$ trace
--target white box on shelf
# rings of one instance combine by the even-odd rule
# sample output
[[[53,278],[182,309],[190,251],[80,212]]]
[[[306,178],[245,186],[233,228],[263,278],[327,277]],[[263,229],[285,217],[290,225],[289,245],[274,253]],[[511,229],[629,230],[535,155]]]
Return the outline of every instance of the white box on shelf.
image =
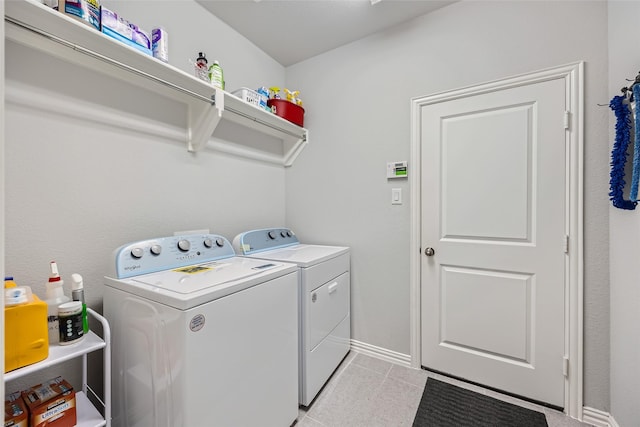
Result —
[[[260,105],[260,95],[255,91],[245,87],[240,88],[231,93],[246,102],[259,107]]]

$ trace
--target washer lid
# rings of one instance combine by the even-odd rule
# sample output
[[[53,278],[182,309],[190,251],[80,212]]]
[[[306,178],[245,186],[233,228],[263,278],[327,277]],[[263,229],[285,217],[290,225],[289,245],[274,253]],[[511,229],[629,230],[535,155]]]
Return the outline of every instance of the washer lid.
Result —
[[[250,256],[258,258],[294,263],[301,267],[308,267],[349,252],[349,247],[328,246],[318,245],[298,244],[284,248],[261,252]]]
[[[296,265],[266,260],[236,257],[221,260],[181,267],[133,277],[126,279],[115,279],[106,277],[106,285],[180,309],[187,309],[277,278],[297,270]]]
[[[188,294],[215,287],[228,282],[239,280],[258,275],[265,271],[283,265],[269,262],[253,263],[243,261],[239,258],[229,258],[223,260],[177,268],[132,278],[133,281],[180,294]]]

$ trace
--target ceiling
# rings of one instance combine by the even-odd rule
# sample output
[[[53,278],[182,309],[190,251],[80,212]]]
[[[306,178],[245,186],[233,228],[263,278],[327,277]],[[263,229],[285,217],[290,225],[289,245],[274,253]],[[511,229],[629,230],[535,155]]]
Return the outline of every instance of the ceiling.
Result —
[[[195,0],[200,4],[284,66],[289,66],[322,53],[453,3],[456,0],[278,0]]]

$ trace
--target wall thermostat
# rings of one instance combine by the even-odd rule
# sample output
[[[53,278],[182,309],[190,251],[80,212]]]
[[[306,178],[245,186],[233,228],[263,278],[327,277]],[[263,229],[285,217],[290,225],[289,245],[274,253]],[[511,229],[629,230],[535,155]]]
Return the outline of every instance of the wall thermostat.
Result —
[[[387,162],[387,179],[394,178],[407,178],[407,161],[401,161],[399,162]]]

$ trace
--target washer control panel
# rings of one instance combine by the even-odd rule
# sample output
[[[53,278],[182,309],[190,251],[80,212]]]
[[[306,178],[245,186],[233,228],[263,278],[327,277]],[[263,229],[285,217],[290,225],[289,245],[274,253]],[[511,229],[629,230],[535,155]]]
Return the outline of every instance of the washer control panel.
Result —
[[[272,229],[261,229],[248,231],[237,236],[234,239],[233,245],[238,254],[248,255],[263,251],[299,244],[298,238],[292,230],[285,228],[274,228]]]
[[[222,236],[211,234],[192,234],[157,238],[126,244],[117,249],[114,253],[115,263],[115,278],[125,278],[181,267],[227,258],[235,256],[233,248],[229,241]]]

